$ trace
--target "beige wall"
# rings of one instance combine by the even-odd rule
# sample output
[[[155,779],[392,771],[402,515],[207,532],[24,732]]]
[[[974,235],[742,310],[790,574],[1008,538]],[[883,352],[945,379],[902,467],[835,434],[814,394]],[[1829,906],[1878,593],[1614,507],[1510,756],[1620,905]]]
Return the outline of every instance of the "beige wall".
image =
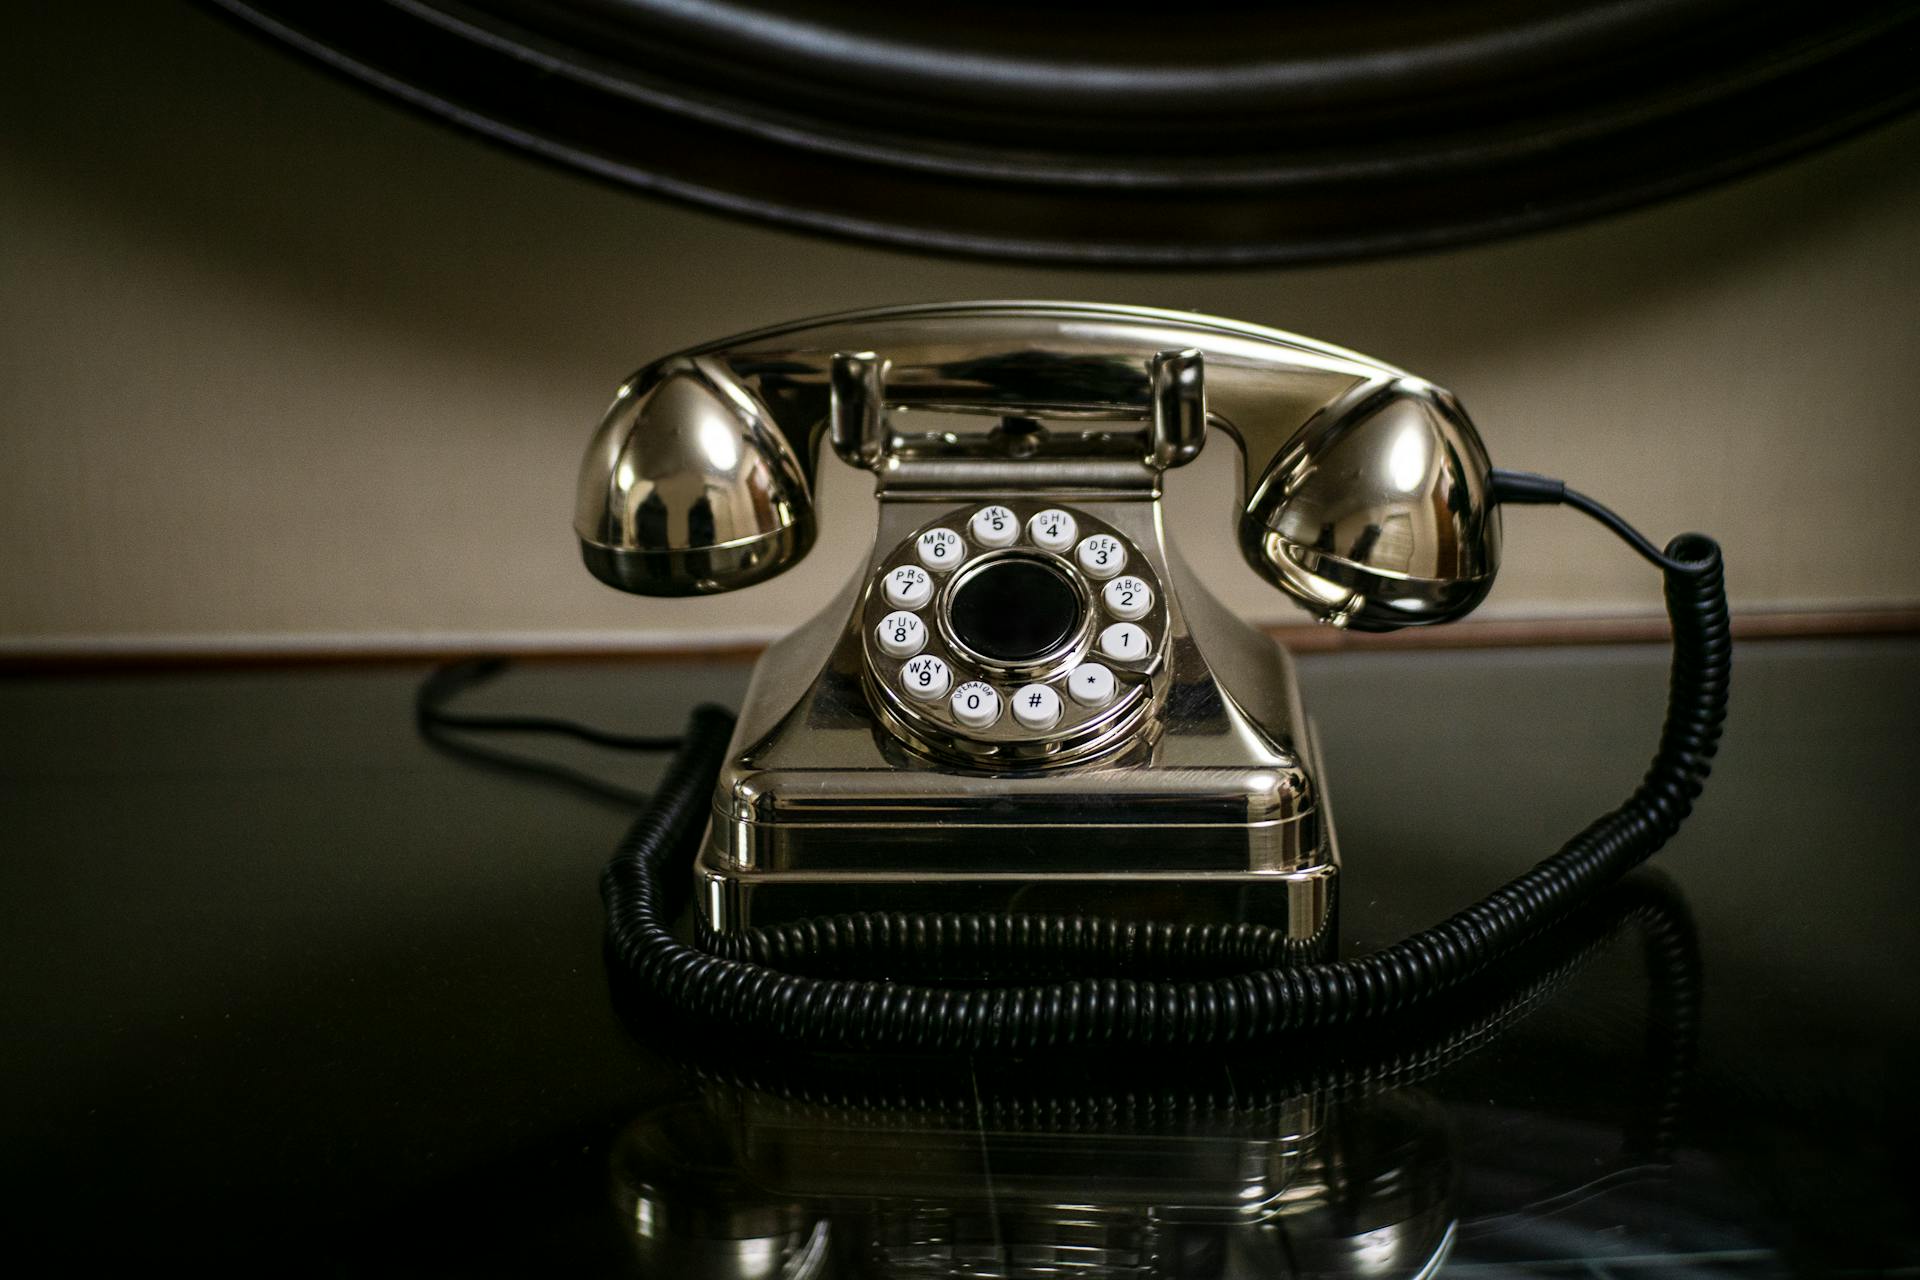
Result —
[[[617,379],[648,358],[686,344],[805,314],[888,302],[979,296],[1055,296],[1191,307],[1288,328],[1374,354],[1453,387],[1475,415],[1498,463],[1563,474],[1661,537],[1689,526],[1715,531],[1728,546],[1737,607],[1795,607],[1920,601],[1920,558],[1905,539],[1920,472],[1920,120],[1901,123],[1777,172],[1649,211],[1508,244],[1387,262],[1306,270],[1119,275],[941,261],[814,240],[631,197],[488,148],[331,81],[181,5],[36,6],[0,54],[0,645],[11,647],[676,642],[782,631],[844,577],[873,525],[862,476],[834,463],[824,489],[822,546],[775,584],[706,602],[640,602],[600,587],[580,568],[568,526],[578,452]],[[1657,586],[1645,570],[1571,515],[1522,511],[1509,516],[1507,568],[1485,612],[1509,616],[1654,610]],[[1174,525],[1221,592],[1252,617],[1297,618],[1230,550],[1228,451],[1216,448],[1170,482]]]

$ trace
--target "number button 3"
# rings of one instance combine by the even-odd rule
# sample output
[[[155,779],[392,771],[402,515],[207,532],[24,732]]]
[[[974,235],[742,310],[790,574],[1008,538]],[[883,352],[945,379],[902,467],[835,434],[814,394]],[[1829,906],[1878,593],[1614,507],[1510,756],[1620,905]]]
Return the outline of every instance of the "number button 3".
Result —
[[[1114,577],[1125,567],[1127,556],[1126,548],[1117,538],[1103,534],[1096,534],[1085,539],[1079,544],[1076,554],[1076,559],[1081,569],[1095,579],[1104,580]]]

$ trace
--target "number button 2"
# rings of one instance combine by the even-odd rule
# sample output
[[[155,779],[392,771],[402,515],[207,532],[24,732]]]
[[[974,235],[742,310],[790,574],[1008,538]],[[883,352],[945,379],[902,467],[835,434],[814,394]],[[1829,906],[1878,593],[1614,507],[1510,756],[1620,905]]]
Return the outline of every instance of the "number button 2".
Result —
[[[1151,609],[1154,598],[1152,588],[1138,576],[1128,575],[1115,578],[1107,584],[1102,593],[1103,603],[1108,613],[1121,620],[1134,621],[1144,617]]]

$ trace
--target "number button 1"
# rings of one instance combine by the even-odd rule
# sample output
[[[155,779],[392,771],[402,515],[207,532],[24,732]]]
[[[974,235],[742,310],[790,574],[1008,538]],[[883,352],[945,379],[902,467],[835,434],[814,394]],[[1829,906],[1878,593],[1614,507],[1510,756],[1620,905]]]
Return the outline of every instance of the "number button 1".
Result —
[[[1136,661],[1147,657],[1150,650],[1150,642],[1145,630],[1130,622],[1121,622],[1109,626],[1102,631],[1097,642],[1098,651],[1105,656],[1116,661]]]
[[[902,610],[887,615],[876,627],[876,639],[883,652],[894,657],[911,657],[924,649],[927,638],[927,627],[916,614]]]

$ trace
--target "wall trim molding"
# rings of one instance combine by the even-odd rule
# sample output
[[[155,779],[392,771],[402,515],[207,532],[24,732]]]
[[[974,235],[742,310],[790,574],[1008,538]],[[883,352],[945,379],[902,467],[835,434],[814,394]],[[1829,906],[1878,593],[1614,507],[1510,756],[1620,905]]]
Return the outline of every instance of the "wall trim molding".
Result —
[[[114,639],[0,640],[0,675],[42,675],[120,671],[436,662],[479,654],[497,654],[521,659],[744,663],[757,658],[768,642],[766,637],[736,634],[706,640],[603,632],[542,632],[538,633],[446,633],[118,638]],[[1382,635],[1354,634],[1308,624],[1269,625],[1263,628],[1297,654],[1375,650],[1424,651],[1665,643],[1668,623],[1662,614],[1484,619]],[[1920,635],[1920,604],[1876,608],[1737,611],[1732,629],[1739,642]]]

